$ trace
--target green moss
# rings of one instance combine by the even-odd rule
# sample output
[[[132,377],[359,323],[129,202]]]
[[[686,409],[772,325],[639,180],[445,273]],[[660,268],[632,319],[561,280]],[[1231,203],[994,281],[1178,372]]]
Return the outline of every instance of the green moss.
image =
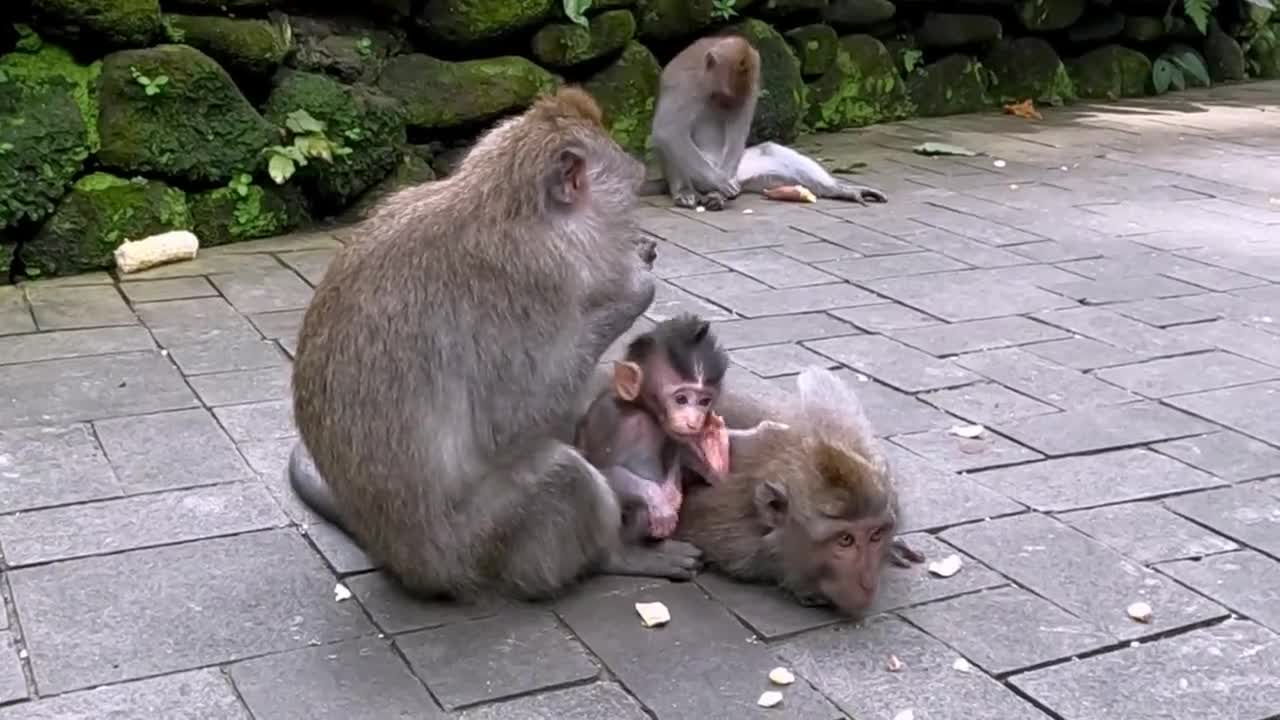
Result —
[[[634,17],[628,10],[615,10],[602,13],[589,19],[589,29],[573,23],[556,23],[543,26],[532,38],[532,53],[539,62],[552,67],[567,68],[617,52],[635,35],[636,25]]]
[[[429,38],[457,47],[465,47],[508,36],[544,23],[553,17],[561,0],[430,0],[419,13],[421,24]]]
[[[311,161],[299,174],[308,192],[322,205],[344,206],[384,177],[392,170],[406,141],[405,122],[399,106],[390,98],[363,86],[348,86],[322,75],[303,72],[288,72],[283,75],[267,102],[264,112],[271,121],[283,126],[288,113],[301,109],[326,124],[325,136],[351,149],[351,153],[334,157],[332,163],[322,160]]]
[[[296,228],[307,220],[305,200],[296,189],[288,186],[281,188],[251,184],[243,187],[244,194],[232,187],[220,188],[193,195],[190,200],[193,229],[203,246],[213,246],[280,234]]]
[[[727,32],[744,36],[761,56],[761,92],[754,115],[749,143],[753,144],[767,140],[789,144],[798,136],[806,105],[806,93],[799,62],[786,39],[769,25],[759,20],[750,19],[728,27]]]
[[[37,36],[27,36],[36,38],[36,42],[26,45],[33,48],[30,52],[19,50],[0,57],[0,82],[8,82],[25,89],[34,89],[55,81],[68,83],[89,135],[89,146],[94,152],[100,147],[97,127],[98,112],[97,101],[97,80],[101,70],[101,63],[96,61],[88,65],[79,64],[68,51],[59,46],[41,42]]]
[[[1027,99],[1056,105],[1075,99],[1074,87],[1066,68],[1050,44],[1041,38],[1024,37],[1013,40],[1004,40],[997,42],[985,59],[984,63],[996,78],[991,90],[995,100],[1002,103],[1015,102]]]
[[[787,31],[784,35],[790,43],[800,63],[802,76],[808,78],[818,77],[828,71],[835,60],[839,38],[835,30],[828,25],[820,24],[810,24]]]
[[[915,109],[906,92],[905,84],[899,76],[893,59],[883,44],[870,35],[852,35],[841,38],[834,65],[822,78],[809,85],[809,105],[806,123],[815,130],[831,130],[849,127],[857,127],[910,117]]]
[[[282,63],[293,45],[288,24],[256,19],[237,19],[209,16],[165,15],[166,25],[174,41],[190,45],[203,51],[231,71],[261,76],[270,74]]]
[[[553,75],[525,58],[510,56],[459,62],[448,62],[420,54],[397,56],[388,62],[378,81],[379,88],[402,103],[410,126],[427,129],[486,122],[505,114],[522,110],[538,96],[554,91],[559,83]]]
[[[90,155],[88,132],[74,96],[74,88],[66,81],[55,79],[41,85],[21,85],[12,81],[0,82],[0,229],[21,221],[39,221],[53,211],[57,202]]]
[[[66,40],[100,43],[115,47],[143,47],[163,36],[159,0],[31,0],[31,8],[34,26]]]
[[[1117,45],[1109,45],[1094,50],[1069,62],[1067,68],[1077,93],[1083,98],[1110,99],[1141,96],[1146,94],[1152,63],[1143,53]]]
[[[102,140],[99,160],[108,167],[128,173],[159,175],[198,184],[223,184],[238,172],[251,172],[261,164],[261,150],[279,139],[279,134],[245,99],[224,69],[201,51],[184,45],[162,45],[150,49],[115,52],[104,59],[99,86],[99,128]],[[169,78],[158,93],[147,96],[143,84],[133,76],[134,69],[147,79]]]
[[[716,22],[715,7],[713,0],[639,0],[637,10],[639,33],[642,38],[650,40],[671,41],[691,36]]]
[[[638,42],[629,42],[617,60],[584,83],[584,87],[597,101],[602,109],[605,122],[612,136],[623,148],[637,155],[646,153],[660,80],[661,66],[651,52]]]
[[[987,74],[981,64],[971,58],[961,54],[952,54],[936,62],[918,69],[907,78],[908,92],[920,116],[938,116],[980,111],[992,104],[987,92]]]
[[[191,228],[192,220],[184,193],[161,182],[142,179],[127,180],[103,173],[94,173],[77,181],[36,235],[22,246],[22,259],[30,276],[67,275],[113,267],[115,249],[126,240],[135,240],[165,231]]]

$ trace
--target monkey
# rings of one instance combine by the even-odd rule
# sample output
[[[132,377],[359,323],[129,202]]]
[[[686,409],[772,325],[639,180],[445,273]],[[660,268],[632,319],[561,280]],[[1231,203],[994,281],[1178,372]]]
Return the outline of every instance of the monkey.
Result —
[[[669,194],[677,207],[691,208],[699,205],[711,210],[721,210],[742,192],[763,193],[779,186],[803,185],[821,198],[852,201],[864,205],[870,202],[888,202],[884,192],[836,178],[811,158],[776,142],[764,142],[748,148],[747,143],[761,87],[759,53],[746,38],[736,34],[699,38],[676,55],[663,69],[651,132],[655,153],[664,177],[644,183],[641,195]]]
[[[776,584],[804,605],[830,605],[849,616],[864,614],[876,598],[881,572],[886,563],[904,567],[924,561],[924,555],[895,537],[902,517],[889,463],[879,446],[855,392],[828,369],[811,367],[800,373],[795,408],[782,414],[786,421],[746,437],[731,436],[729,477],[723,482],[692,487],[686,494],[675,536],[702,549],[704,563],[737,580]],[[777,411],[773,407],[728,393],[721,400],[720,410],[729,427],[746,427]]]
[[[298,434],[287,470],[292,489],[306,505],[343,530],[411,594],[464,602],[499,597],[536,600],[554,597],[589,574],[606,573],[690,579],[700,566],[700,551],[676,540],[634,546],[623,542],[620,506],[605,477],[570,444],[582,396],[604,352],[652,305],[657,283],[650,267],[655,247],[645,241],[634,216],[644,167],[607,135],[595,99],[573,85],[540,98],[521,114],[503,119],[483,133],[449,177],[392,193],[360,228],[362,238],[337,252],[303,314],[293,372],[293,408]]]
[[[623,507],[623,535],[630,543],[649,538],[666,538],[674,531],[682,498],[682,468],[693,466],[711,480],[718,480],[727,470],[729,440],[724,424],[713,411],[728,365],[728,354],[719,347],[707,321],[692,314],[684,314],[662,322],[630,342],[621,361],[615,362],[611,386],[600,393],[578,424],[576,444],[586,459],[604,472]]]

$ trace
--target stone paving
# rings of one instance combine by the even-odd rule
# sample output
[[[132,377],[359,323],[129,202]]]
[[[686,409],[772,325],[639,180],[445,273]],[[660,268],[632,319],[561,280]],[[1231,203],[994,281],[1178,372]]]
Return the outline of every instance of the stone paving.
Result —
[[[898,468],[911,541],[935,559],[958,553],[965,567],[948,580],[917,570],[891,572],[876,615],[858,625],[707,573],[692,584],[599,577],[557,603],[470,608],[406,598],[342,535],[307,512],[289,492],[282,471],[293,436],[288,397],[290,356],[302,311],[343,231],[323,231],[204,251],[198,259],[117,281],[106,273],[0,289],[0,593],[0,720],[70,718],[567,718],[827,718],[947,720],[1280,719],[1280,83],[1190,91],[1158,100],[1047,110],[1043,123],[994,114],[908,122],[810,139],[805,148],[834,165],[862,160],[865,181],[892,194],[889,206],[791,205],[744,198],[724,214],[646,208],[643,226],[659,240],[660,294],[643,325],[686,309],[712,317],[735,362],[730,382],[756,393],[786,393],[804,365],[836,367],[860,390]],[[779,664],[800,677],[774,710],[754,704]],[[662,600],[674,615],[666,629],[642,629],[632,604]],[[931,139],[984,152],[978,157],[920,157],[910,148]],[[1125,608],[1142,600],[1155,610],[1149,625],[1130,620]],[[975,440],[948,432],[968,423],[989,429]],[[339,579],[355,597],[335,600]]]

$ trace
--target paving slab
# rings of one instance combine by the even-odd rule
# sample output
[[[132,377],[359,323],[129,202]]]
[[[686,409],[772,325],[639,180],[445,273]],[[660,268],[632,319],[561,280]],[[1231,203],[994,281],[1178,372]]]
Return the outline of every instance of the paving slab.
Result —
[[[10,571],[9,576],[36,682],[43,693],[57,693],[304,647],[311,641],[330,642],[366,634],[373,628],[355,603],[333,603],[333,578],[301,537],[291,529],[270,531],[132,551],[99,558],[83,558]]]
[[[805,678],[853,718],[893,718],[910,709],[916,717],[949,720],[965,720],[976,717],[997,717],[1009,720],[1047,720],[1047,716],[978,669],[968,673],[957,672],[952,665],[960,655],[945,644],[898,619],[889,617],[873,619],[859,627],[841,626],[817,630],[785,645],[780,652],[797,675]],[[905,665],[900,671],[892,672],[885,666],[892,655]],[[850,647],[858,647],[858,652],[850,653]]]
[[[1174,514],[1157,502],[1133,502],[1059,514],[1057,518],[1140,563],[1146,565],[1180,559],[1200,557],[1235,550],[1239,547],[1236,543],[1221,535]]]
[[[805,139],[798,147],[825,162],[865,161],[860,180],[890,192],[890,204],[780,203],[745,194],[726,213],[673,209],[663,197],[646,198],[637,220],[658,246],[656,303],[600,360],[607,366],[636,334],[681,311],[703,314],[733,358],[725,384],[751,398],[788,403],[801,368],[825,364],[856,391],[890,458],[901,506],[898,532],[930,561],[962,557],[960,573],[943,579],[921,565],[885,568],[880,593],[863,623],[798,603],[774,586],[734,582],[708,570],[691,582],[611,576],[589,578],[554,601],[461,603],[409,596],[348,535],[301,504],[284,473],[294,442],[290,368],[306,307],[338,248],[359,234],[328,228],[202,250],[199,258],[120,277],[101,271],[0,289],[0,720],[191,718],[664,718],[779,717],[886,720],[911,707],[915,718],[1127,718],[1280,718],[1275,635],[1280,543],[1280,263],[1274,172],[1280,82],[1224,85],[1154,98],[1050,108],[1036,124],[1001,114],[919,119]],[[768,670],[781,664],[798,673],[778,709],[756,707]],[[984,156],[920,158],[910,148],[928,140],[962,143]],[[641,628],[635,601],[663,600],[674,618],[665,628]],[[1143,598],[1156,610],[1150,626],[1128,619],[1125,606]],[[977,440],[948,433],[964,423],[987,427]],[[886,669],[890,654],[905,661],[901,673]],[[339,582],[354,596],[335,600]]]
[[[1225,616],[1228,610],[1127,559],[1115,551],[1060,522],[1040,514],[1028,514],[950,529],[940,534],[943,540],[956,546],[1035,593],[1120,640],[1130,640],[1219,618]],[[1160,610],[1149,624],[1138,623],[1127,615],[1127,607],[1140,600]]]
[[[1280,636],[1256,624],[1244,621],[1230,621],[1170,638],[1016,676],[1011,681],[1014,686],[1046,706],[1065,720],[1196,720],[1219,716],[1228,707],[1231,717],[1240,720],[1267,720],[1280,705]]]
[[[414,676],[388,640],[364,638],[266,656],[230,665],[228,673],[237,691],[256,717],[283,720],[381,720],[388,718],[418,718],[428,720],[448,717],[438,707],[420,681]]]

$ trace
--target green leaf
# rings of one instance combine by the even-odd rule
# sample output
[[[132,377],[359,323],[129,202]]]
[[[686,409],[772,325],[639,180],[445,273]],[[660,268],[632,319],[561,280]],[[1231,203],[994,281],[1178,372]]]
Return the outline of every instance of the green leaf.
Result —
[[[904,69],[907,73],[911,73],[915,68],[919,66],[923,56],[923,52],[918,49],[911,48],[903,51],[903,63]]]
[[[286,117],[286,127],[291,131],[295,133],[322,133],[325,129],[325,124],[311,116],[307,111],[301,109],[290,112]]]
[[[298,136],[295,140],[294,145],[305,157],[318,157],[332,162],[332,153],[333,143],[322,136],[311,135]]]
[[[566,15],[570,21],[583,27],[589,27],[589,23],[585,16],[585,12],[591,7],[591,0],[563,0],[563,8]]]
[[[156,85],[161,86],[166,84],[169,80],[168,76],[163,74],[156,77],[152,82]]]
[[[1184,11],[1187,16],[1202,34],[1207,34],[1209,17],[1211,12],[1210,4],[1211,0],[1183,0]]]
[[[1211,81],[1206,67],[1201,59],[1194,51],[1188,50],[1171,57],[1172,62],[1180,68],[1186,73],[1191,75],[1204,86],[1211,86]]]
[[[144,86],[144,91],[147,96],[153,96],[160,93],[161,89],[159,85],[153,84],[148,84]]]
[[[1173,75],[1177,72],[1177,68],[1170,62],[1163,58],[1159,58],[1153,63],[1152,72],[1152,78],[1155,91],[1158,95],[1167,92],[1173,81]]]
[[[943,143],[931,142],[927,142],[912,148],[918,154],[930,156],[940,155],[976,157],[976,152],[960,146]]]
[[[294,173],[296,168],[294,162],[289,158],[281,154],[275,154],[270,160],[268,166],[268,171],[272,179],[278,184],[284,184]]]
[[[1276,7],[1272,0],[1244,0],[1248,3],[1267,10],[1276,10]]]
[[[279,154],[283,155],[298,165],[302,166],[306,166],[306,156],[295,146],[284,146],[278,148]]]
[[[1181,70],[1176,70],[1173,74],[1171,79],[1173,88],[1176,90],[1181,91],[1186,89],[1186,81],[1185,76]]]

